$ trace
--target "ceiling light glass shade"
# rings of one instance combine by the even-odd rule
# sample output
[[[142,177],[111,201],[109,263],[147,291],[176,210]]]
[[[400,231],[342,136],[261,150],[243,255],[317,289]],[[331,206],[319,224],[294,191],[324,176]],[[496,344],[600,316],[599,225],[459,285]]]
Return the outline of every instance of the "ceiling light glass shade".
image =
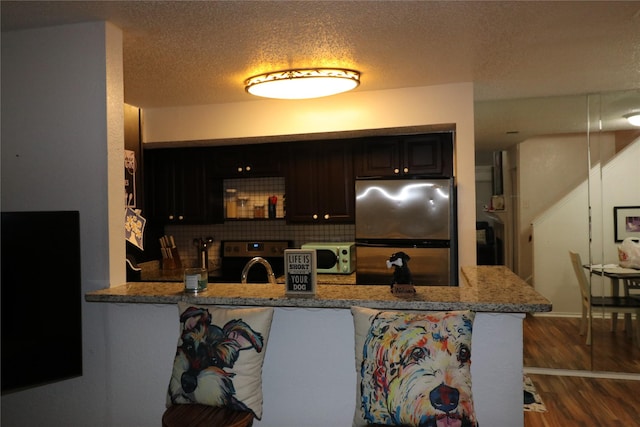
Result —
[[[351,90],[357,87],[360,82],[360,73],[354,70],[333,68],[311,68],[309,69],[296,69],[267,73],[248,78],[245,82],[245,88],[247,92],[253,95],[270,98],[285,99],[305,99],[323,97],[337,94]]]
[[[625,115],[625,116],[631,125],[638,126],[640,126],[640,113],[633,113],[631,114]]]

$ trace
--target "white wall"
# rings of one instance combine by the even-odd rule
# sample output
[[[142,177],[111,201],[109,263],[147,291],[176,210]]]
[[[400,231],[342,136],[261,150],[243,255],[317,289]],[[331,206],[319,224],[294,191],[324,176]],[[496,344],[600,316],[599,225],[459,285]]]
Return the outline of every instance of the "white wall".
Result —
[[[594,133],[588,139],[586,134],[575,134],[544,136],[528,139],[517,146],[517,170],[519,182],[517,202],[518,220],[517,239],[519,244],[517,262],[517,274],[531,284],[533,272],[533,245],[531,225],[536,218],[543,214],[563,197],[587,179],[589,162],[597,165],[602,158],[602,165],[615,155],[615,137],[613,133],[604,132],[600,134]],[[588,145],[591,152],[588,159]]]
[[[492,181],[493,173],[493,166],[475,166],[476,188],[476,215],[477,221],[488,221],[493,222],[493,218],[490,217],[485,210],[485,206],[487,209],[491,204],[491,200],[493,193],[493,185]]]
[[[106,319],[110,328],[121,333],[106,336],[106,346],[113,349],[108,367],[104,372],[108,379],[106,398],[91,387],[85,388],[82,396],[72,395],[64,388],[59,400],[70,399],[60,408],[37,396],[31,401],[3,400],[3,421],[6,426],[33,426],[62,427],[75,426],[152,427],[160,425],[179,332],[178,308],[172,305],[126,304],[93,303],[97,306],[107,307]],[[266,352],[263,373],[264,414],[262,420],[253,423],[258,427],[285,427],[350,426],[356,403],[356,371],[352,316],[347,309],[312,309],[276,308]],[[479,313],[475,319],[472,346],[472,367],[473,395],[480,424],[499,427],[523,426],[522,395],[522,314]],[[108,414],[97,412],[91,416],[82,413],[81,407],[88,404],[108,407]],[[26,410],[27,405],[39,407],[37,412]],[[66,388],[74,385],[67,382]],[[17,402],[18,408],[11,406]]]
[[[122,109],[123,103],[122,60],[122,35],[120,30],[108,24],[96,22],[84,24],[2,34],[2,59],[1,194],[2,210],[76,210],[80,211],[82,292],[108,287],[111,280],[123,282],[125,249],[123,222],[124,203],[123,196],[123,159],[117,155],[123,145]],[[113,407],[109,403],[114,387],[109,378],[111,351],[122,352],[126,347],[112,348],[108,343],[112,333],[107,317],[108,306],[82,303],[83,354],[84,376],[50,385],[2,396],[2,423],[7,426],[50,425],[66,426],[107,425]],[[65,327],[55,323],[55,319],[47,319],[46,327]],[[50,246],[45,249],[53,256],[63,256]],[[110,177],[113,169],[118,175]],[[46,363],[45,348],[42,361]]]
[[[602,168],[602,187],[600,187],[600,166],[591,171],[591,189],[586,180],[546,212],[533,221],[533,249],[535,289],[553,303],[553,314],[578,316],[581,311],[580,295],[577,281],[570,262],[568,250],[580,252],[584,263],[590,262],[588,205],[590,189],[592,194],[591,203],[594,218],[599,218],[602,212],[602,221],[595,220],[592,247],[596,249],[591,260],[595,263],[617,263],[617,245],[614,241],[613,228],[613,206],[636,206],[640,204],[640,181],[637,177],[640,169],[640,138],[628,146]],[[609,290],[608,279],[594,279],[594,294],[601,294]],[[599,194],[602,188],[602,203]]]
[[[476,265],[475,226],[475,170],[473,88],[471,82],[445,85],[407,88],[381,91],[357,91],[332,97],[301,101],[261,100],[240,103],[172,108],[143,109],[143,142],[159,142],[209,140],[348,131],[447,124],[455,124],[456,134],[455,159],[455,174],[458,187],[459,266]]]
[[[254,422],[255,427],[285,427],[350,426],[356,402],[356,372],[352,315],[348,309],[318,309],[276,308],[266,352],[263,373],[264,415],[262,420]],[[109,345],[128,348],[128,352],[120,352],[113,360],[112,382],[116,385],[110,404],[117,408],[109,425],[120,427],[148,427],[159,426],[177,342],[179,326],[177,307],[169,305],[121,304],[110,304],[109,313],[113,327],[128,332],[123,336],[113,336]],[[479,313],[474,323],[472,350],[472,367],[473,393],[480,425],[500,427],[523,426],[522,395],[522,314]]]
[[[533,273],[533,246],[531,225],[534,219],[543,213],[561,198],[587,178],[588,168],[586,134],[577,135],[540,137],[527,140],[518,146],[519,197],[519,227],[517,231],[520,243],[518,271],[520,277],[527,280]]]
[[[70,209],[80,211],[82,256],[82,293],[124,282],[123,195],[124,184],[122,156],[123,136],[122,32],[108,23],[92,23],[2,34],[2,153],[1,198],[3,210],[27,210]],[[175,307],[82,303],[84,376],[2,396],[2,423],[7,426],[154,426],[159,424],[178,326]],[[357,96],[391,112],[404,111],[410,119],[391,119],[395,127],[412,123],[456,123],[458,134],[457,161],[463,234],[473,236],[475,215],[472,85],[465,84],[392,91],[379,99],[370,93]],[[521,394],[522,315],[479,315],[478,344],[474,344],[474,371],[479,415],[491,426],[493,417],[508,416],[510,426],[522,425]],[[355,394],[351,380],[353,364],[349,350],[345,346],[352,333],[346,313],[333,317],[325,310],[305,316],[308,328],[327,335],[315,340],[310,335],[304,345],[325,348],[329,338],[338,342],[342,350],[326,360],[324,366],[311,368],[308,383],[327,381],[327,371],[345,373],[339,380],[339,406],[335,413],[340,425]],[[285,386],[272,373],[285,370],[289,362],[283,356],[294,357],[297,349],[275,344],[269,348],[269,373],[265,375],[266,406],[280,409],[284,403],[276,400]],[[300,322],[287,322],[289,311],[281,310],[274,326],[274,342],[290,340],[292,331],[285,328]],[[318,406],[329,412],[335,398],[323,388],[314,389],[319,394]],[[474,238],[465,238],[463,264],[475,263]],[[282,426],[278,417],[279,409],[271,410],[269,424]],[[294,393],[296,384],[287,383],[288,393]],[[379,124],[389,124],[381,114]],[[53,318],[48,326],[57,326]]]

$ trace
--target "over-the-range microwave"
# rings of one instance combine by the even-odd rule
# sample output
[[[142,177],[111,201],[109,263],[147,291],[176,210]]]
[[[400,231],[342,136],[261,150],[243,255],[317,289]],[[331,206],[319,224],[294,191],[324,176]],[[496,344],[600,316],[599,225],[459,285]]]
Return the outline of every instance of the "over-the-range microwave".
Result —
[[[310,242],[302,245],[301,249],[316,249],[317,273],[332,274],[352,274],[356,269],[356,263],[355,242]]]

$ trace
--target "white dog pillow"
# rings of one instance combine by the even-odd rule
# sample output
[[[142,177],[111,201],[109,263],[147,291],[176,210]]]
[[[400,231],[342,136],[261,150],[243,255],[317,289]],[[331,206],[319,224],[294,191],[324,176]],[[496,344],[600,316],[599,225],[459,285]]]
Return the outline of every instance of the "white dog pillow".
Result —
[[[190,404],[194,403],[251,412],[256,419],[261,419],[263,406],[262,383],[262,368],[274,310],[272,307],[237,308],[223,308],[218,306],[189,304],[185,302],[179,302],[180,332],[171,376],[167,394],[167,406],[175,404]]]
[[[373,310],[368,308],[352,307],[355,329],[356,368],[358,381],[356,411],[354,418],[354,426],[373,424],[424,427],[478,427],[472,398],[470,369],[471,359],[471,335],[475,314],[469,311],[449,312],[397,312]]]

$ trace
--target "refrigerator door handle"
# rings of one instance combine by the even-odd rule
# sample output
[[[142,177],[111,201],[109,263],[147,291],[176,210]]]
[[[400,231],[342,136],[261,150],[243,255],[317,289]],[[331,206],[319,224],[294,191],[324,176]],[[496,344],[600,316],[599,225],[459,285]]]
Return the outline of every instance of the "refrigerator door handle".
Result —
[[[356,247],[388,247],[389,245],[385,243],[379,243],[361,242],[356,242]]]
[[[362,240],[356,240],[356,247],[369,247],[374,248],[389,247],[412,248],[451,248],[451,241],[447,240],[396,240],[392,239],[386,240],[378,239],[380,240],[368,240],[364,239]]]

